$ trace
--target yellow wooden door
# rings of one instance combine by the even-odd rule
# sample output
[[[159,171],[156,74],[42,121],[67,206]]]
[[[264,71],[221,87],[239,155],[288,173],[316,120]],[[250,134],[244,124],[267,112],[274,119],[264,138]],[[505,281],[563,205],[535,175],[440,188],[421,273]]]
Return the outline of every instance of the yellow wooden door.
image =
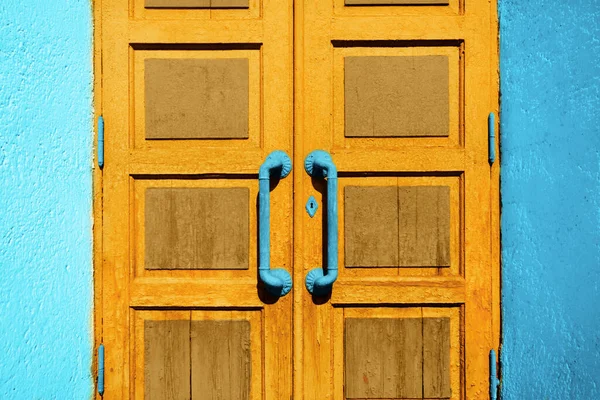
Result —
[[[479,399],[488,397],[488,351],[498,343],[498,238],[497,169],[488,165],[487,114],[497,109],[495,4],[477,0],[329,0],[325,1],[223,0],[103,0],[96,3],[96,110],[105,120],[105,166],[97,175],[96,254],[97,341],[106,347],[104,399],[415,399]],[[282,297],[274,296],[263,283],[259,267],[265,262],[258,220],[265,194],[269,197],[270,265],[290,272],[294,288]],[[293,162],[289,177],[279,178],[275,167],[266,192],[259,196],[259,168],[276,149],[288,154]],[[338,170],[336,195],[327,192],[334,175],[309,177],[304,166],[314,150],[325,152]],[[331,286],[308,292],[306,280],[333,277],[332,254],[337,255],[337,281]],[[337,199],[337,230],[334,219],[332,198]]]
[[[105,161],[103,175],[101,338],[106,350],[104,399],[290,399],[292,386],[292,295],[274,301],[257,283],[257,223],[258,169],[272,151],[281,150],[292,155],[293,82],[292,77],[292,4],[288,2],[234,1],[102,0],[96,8],[101,32],[101,101],[99,107],[105,121]],[[292,271],[292,178],[271,182],[271,265]]]
[[[303,1],[296,2],[295,15],[295,166],[302,166],[312,149],[327,150],[338,173],[338,278],[331,289],[313,297],[303,285],[312,270],[332,261],[325,250],[332,237],[323,233],[331,223],[324,195],[330,196],[325,179],[295,172],[294,276],[296,303],[294,310],[294,397],[301,399],[483,399],[489,396],[488,354],[498,341],[497,296],[497,177],[488,162],[488,114],[497,108],[495,2],[482,1],[357,0]],[[310,218],[302,209],[309,196],[314,196],[323,211]]]

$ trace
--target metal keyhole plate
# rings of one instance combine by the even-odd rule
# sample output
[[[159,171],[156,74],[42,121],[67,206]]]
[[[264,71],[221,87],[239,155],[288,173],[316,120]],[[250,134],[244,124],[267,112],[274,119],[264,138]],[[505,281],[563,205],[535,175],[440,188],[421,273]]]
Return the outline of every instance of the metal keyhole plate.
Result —
[[[305,207],[307,212],[311,218],[315,215],[318,209],[318,204],[316,200],[313,196],[310,196],[307,202]]]

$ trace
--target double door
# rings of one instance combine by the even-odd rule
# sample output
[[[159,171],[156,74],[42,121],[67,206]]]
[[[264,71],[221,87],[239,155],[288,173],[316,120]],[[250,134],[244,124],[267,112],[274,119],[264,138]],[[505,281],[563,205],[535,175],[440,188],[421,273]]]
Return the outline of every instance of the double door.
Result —
[[[97,204],[97,335],[106,348],[104,399],[482,399],[488,397],[488,353],[498,342],[498,170],[488,162],[488,114],[497,108],[495,3],[479,0],[103,0],[96,4],[99,56],[96,104],[105,121],[105,166],[97,178],[103,188]]]

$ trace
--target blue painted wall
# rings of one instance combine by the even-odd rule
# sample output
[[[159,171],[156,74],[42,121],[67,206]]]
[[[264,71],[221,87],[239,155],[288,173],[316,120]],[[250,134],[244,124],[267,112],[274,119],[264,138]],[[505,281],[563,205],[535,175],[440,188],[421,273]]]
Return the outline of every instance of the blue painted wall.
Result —
[[[92,148],[92,31],[91,2],[87,0],[46,0],[42,1],[0,0],[0,399],[88,399],[92,392],[91,364],[92,346],[92,260],[91,256]]]
[[[600,4],[595,0],[500,0],[502,175],[503,333],[503,399],[513,399],[600,399],[600,224]]]

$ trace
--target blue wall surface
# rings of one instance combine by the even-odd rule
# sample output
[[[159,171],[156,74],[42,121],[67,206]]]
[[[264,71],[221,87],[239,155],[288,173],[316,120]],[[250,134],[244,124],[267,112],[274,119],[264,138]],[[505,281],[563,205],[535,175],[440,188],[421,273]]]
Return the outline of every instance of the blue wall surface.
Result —
[[[92,192],[92,29],[91,2],[87,0],[46,0],[42,1],[0,0],[0,399],[87,399],[92,395],[91,358],[93,345],[91,216]]]
[[[600,4],[595,0],[500,0],[501,106],[501,163],[503,287],[503,345],[502,350],[503,398],[508,400],[549,399],[600,399],[600,184]]]

